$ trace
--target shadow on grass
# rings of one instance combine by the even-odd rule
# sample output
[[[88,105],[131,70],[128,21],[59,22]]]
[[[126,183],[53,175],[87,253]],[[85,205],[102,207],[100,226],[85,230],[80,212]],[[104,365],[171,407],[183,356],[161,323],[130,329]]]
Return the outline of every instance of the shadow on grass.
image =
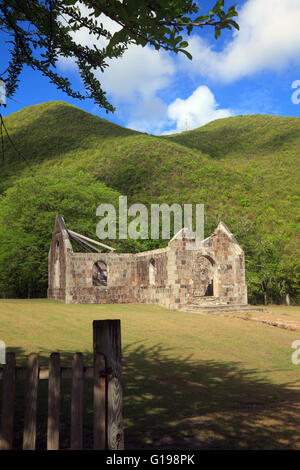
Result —
[[[141,344],[133,344],[123,348],[123,368],[125,447],[129,450],[137,449],[166,449],[170,450],[201,449],[296,449],[299,445],[298,432],[300,421],[300,404],[299,391],[293,383],[276,384],[257,378],[260,371],[243,369],[241,364],[232,362],[196,361],[191,356],[175,358],[172,350],[164,349],[162,345],[147,347]],[[69,448],[70,402],[71,380],[62,380],[62,392],[60,448]],[[47,409],[47,380],[40,380],[39,385],[37,448],[45,448],[46,444]],[[85,448],[92,448],[92,381],[85,381],[85,389],[84,444]],[[24,389],[23,384],[18,384],[17,389],[15,448],[20,448],[22,444],[23,405]],[[69,365],[73,352],[63,352],[63,365]],[[84,352],[85,365],[92,365],[92,355],[90,351]],[[15,351],[20,363],[25,357],[20,348],[10,348]],[[48,355],[40,354],[40,364],[48,363]]]

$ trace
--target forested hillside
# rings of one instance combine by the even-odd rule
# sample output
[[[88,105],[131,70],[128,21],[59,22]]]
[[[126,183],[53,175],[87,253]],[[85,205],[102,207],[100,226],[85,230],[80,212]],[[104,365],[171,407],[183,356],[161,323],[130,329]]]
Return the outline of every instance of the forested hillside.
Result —
[[[63,102],[50,102],[26,108],[5,118],[5,123],[12,141],[20,153],[15,150],[5,135],[0,180],[0,288],[1,296],[45,296],[47,284],[47,256],[55,214],[61,212],[70,228],[95,238],[96,208],[100,203],[109,202],[117,205],[119,194],[128,195],[128,202],[159,203],[205,203],[206,236],[212,231],[220,220],[224,220],[246,252],[249,300],[253,302],[273,301],[282,303],[288,293],[293,303],[300,302],[299,275],[300,119],[258,115],[229,118],[216,121],[195,130],[171,136],[156,137],[126,129],[92,115]],[[121,251],[135,251],[166,245],[165,241],[130,241],[109,241]]]

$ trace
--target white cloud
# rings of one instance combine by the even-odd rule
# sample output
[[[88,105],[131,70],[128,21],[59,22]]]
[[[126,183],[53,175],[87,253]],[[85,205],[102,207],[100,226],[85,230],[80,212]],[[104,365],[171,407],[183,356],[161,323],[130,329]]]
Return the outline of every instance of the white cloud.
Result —
[[[140,46],[131,45],[121,58],[110,60],[108,68],[102,73],[96,71],[96,76],[102,84],[104,90],[110,95],[112,103],[123,116],[129,128],[145,132],[159,134],[163,124],[163,120],[166,115],[167,110],[167,106],[162,99],[157,96],[158,92],[162,91],[172,84],[172,78],[175,73],[175,63],[165,51],[156,51],[147,46],[143,48]]]
[[[142,97],[138,100],[138,105],[136,104],[136,100],[126,106],[127,116],[127,123],[126,127],[143,132],[155,134],[160,134],[167,124],[167,110],[168,108],[166,104],[163,100],[154,95],[150,96]]]
[[[219,109],[214,96],[210,89],[206,86],[200,86],[185,100],[178,98],[168,106],[168,116],[171,121],[176,123],[176,127],[174,127],[166,133],[171,133],[182,132],[187,128],[190,130],[208,123],[209,122],[217,119],[229,117],[233,115],[232,111],[228,109]]]
[[[121,58],[107,60],[108,66],[103,73],[98,69],[95,73],[103,88],[107,92],[112,103],[119,109],[121,104],[126,106],[128,127],[145,132],[154,132],[158,133],[161,128],[163,119],[166,115],[167,105],[156,94],[170,85],[176,70],[174,61],[168,53],[162,50],[156,51],[148,46],[143,47],[134,45],[130,45]],[[98,40],[84,28],[72,35],[77,43],[91,47],[94,43],[103,48],[106,44],[104,39]],[[113,33],[121,27],[103,14],[98,19],[106,29]],[[59,62],[60,68],[64,71],[76,69],[75,60],[60,57]],[[84,7],[80,7],[82,14],[88,15],[92,11]]]
[[[123,55],[116,59],[107,59],[108,66],[103,73],[99,69],[96,73],[97,78],[102,82],[104,90],[113,95],[117,99],[128,100],[132,99],[133,94],[138,93],[145,97],[155,93],[159,89],[161,89],[170,84],[170,79],[175,71],[175,66],[173,61],[169,55],[163,50],[158,52],[148,46],[142,47],[140,46],[130,45]],[[91,47],[95,44],[100,48],[106,46],[107,40],[104,38],[97,39],[94,35],[89,34],[88,28],[82,28],[72,34],[74,40],[79,44]],[[105,28],[113,34],[121,28],[118,24],[103,14],[97,18],[98,23],[102,23]],[[59,64],[63,69],[74,68],[75,63],[73,59],[59,58]],[[82,15],[87,16],[93,11],[85,6],[80,5]]]
[[[101,77],[104,89],[111,93],[117,100],[127,100],[131,99],[133,95],[137,93],[145,97],[152,95],[169,85],[172,77],[175,72],[175,67],[172,60],[165,51],[156,51],[147,46],[143,48],[139,46],[131,45],[121,58],[109,60],[109,66]]]
[[[70,32],[71,36],[76,43],[81,45],[90,47],[92,48],[94,44],[97,44],[98,48],[102,48],[106,46],[108,42],[105,37],[100,37],[98,40],[93,34],[89,34],[89,30],[86,28],[81,28],[75,32],[71,33]],[[120,29],[120,25],[104,15],[100,15],[97,19],[98,24],[102,24],[105,29],[113,34]],[[59,67],[64,71],[72,69],[76,69],[75,59],[60,56],[58,62]],[[81,4],[77,4],[79,7],[82,16],[88,17],[92,11],[92,10]],[[59,18],[63,25],[67,25],[68,15]]]
[[[212,120],[229,116],[234,113],[228,109],[219,109],[212,92],[208,87],[199,86],[199,77],[203,76],[227,83],[265,69],[277,70],[289,64],[300,55],[300,29],[298,25],[300,14],[300,0],[247,0],[240,9],[238,20],[241,31],[233,33],[232,41],[226,43],[222,51],[217,51],[197,34],[189,38],[189,49],[193,56],[193,61],[187,61],[183,55],[177,57],[162,50],[156,51],[147,46],[143,48],[139,46],[131,45],[121,58],[108,60],[109,67],[102,73],[97,69],[96,74],[113,105],[117,106],[117,114],[128,127],[145,132],[159,134],[172,126],[172,132],[184,131],[186,127],[193,128],[203,125]],[[195,86],[196,90],[185,100],[178,98],[168,106],[163,96],[173,84],[177,75],[182,70],[192,72],[197,81]],[[73,34],[76,42],[90,46],[95,43],[102,48],[106,45],[105,40],[100,38],[99,43],[85,28]],[[117,31],[121,26],[102,14],[98,19],[111,32]],[[62,69],[74,69],[74,60],[61,58],[59,64]],[[91,11],[81,6],[82,12],[87,14]],[[219,39],[218,46],[223,43]]]
[[[300,30],[299,26],[300,10],[300,0],[248,0],[242,7],[237,20],[241,30],[234,33],[232,41],[228,43],[223,51],[217,52],[198,36],[194,36],[189,40],[190,45],[189,49],[193,56],[193,60],[189,66],[196,75],[204,75],[214,79],[229,82],[252,74],[262,70],[279,70],[286,66],[299,56],[300,50]]]

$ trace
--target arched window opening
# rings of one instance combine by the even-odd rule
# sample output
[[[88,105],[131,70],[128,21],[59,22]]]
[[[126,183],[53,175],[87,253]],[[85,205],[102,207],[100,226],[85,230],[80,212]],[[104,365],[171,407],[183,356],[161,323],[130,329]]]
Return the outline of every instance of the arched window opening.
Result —
[[[149,285],[151,286],[155,285],[155,260],[153,259],[151,259],[149,265]]]
[[[93,280],[93,286],[107,286],[107,264],[102,261],[97,261],[93,266],[93,274],[92,272]]]

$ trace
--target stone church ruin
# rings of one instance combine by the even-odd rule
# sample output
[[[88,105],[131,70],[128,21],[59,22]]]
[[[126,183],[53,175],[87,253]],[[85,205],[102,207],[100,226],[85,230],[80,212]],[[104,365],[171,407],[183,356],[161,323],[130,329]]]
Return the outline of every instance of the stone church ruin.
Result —
[[[110,303],[146,303],[160,305],[169,309],[190,310],[214,309],[231,311],[247,309],[247,289],[245,281],[245,263],[244,252],[224,223],[220,222],[212,235],[203,240],[192,237],[187,229],[183,229],[170,240],[166,248],[133,254],[117,254],[114,249],[67,229],[62,217],[59,214],[56,218],[49,254],[49,275],[48,298],[68,303],[105,304]],[[73,251],[71,239],[90,252],[85,253]],[[110,250],[108,253],[100,252],[99,246]]]

